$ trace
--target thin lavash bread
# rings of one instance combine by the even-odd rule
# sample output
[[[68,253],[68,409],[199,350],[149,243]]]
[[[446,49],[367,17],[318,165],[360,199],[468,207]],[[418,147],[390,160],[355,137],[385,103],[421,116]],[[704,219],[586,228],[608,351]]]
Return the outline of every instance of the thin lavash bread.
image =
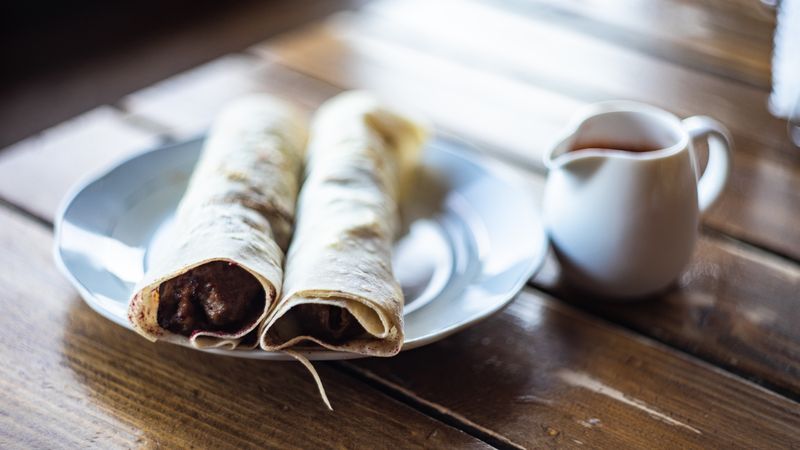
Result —
[[[186,191],[177,209],[170,243],[137,286],[128,310],[129,320],[137,332],[152,341],[161,340],[198,347],[220,347],[234,349],[262,322],[281,290],[284,254],[293,230],[293,221],[307,135],[306,118],[290,105],[266,95],[254,94],[237,100],[226,106],[213,125]],[[250,348],[256,345],[255,335],[251,333],[247,343]]]
[[[403,295],[392,269],[392,245],[399,226],[398,203],[411,177],[428,134],[427,128],[395,110],[390,109],[366,92],[354,91],[341,94],[328,101],[319,109],[314,118],[306,161],[306,177],[298,201],[298,211],[294,237],[287,256],[283,295],[265,321],[260,334],[260,345],[265,350],[271,351],[302,347],[302,343],[315,343],[328,349],[374,356],[390,356],[399,352],[403,343]]]

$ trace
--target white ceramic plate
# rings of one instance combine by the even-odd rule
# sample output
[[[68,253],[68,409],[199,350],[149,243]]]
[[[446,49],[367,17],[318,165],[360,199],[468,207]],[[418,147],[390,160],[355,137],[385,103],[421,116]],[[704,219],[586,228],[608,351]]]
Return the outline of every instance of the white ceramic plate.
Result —
[[[544,260],[547,242],[533,198],[515,176],[457,143],[439,139],[425,149],[421,174],[407,204],[403,205],[407,231],[395,245],[394,269],[406,296],[404,350],[432,343],[488,317],[510,302]],[[162,247],[159,243],[171,223],[174,210],[182,195],[203,143],[202,138],[137,154],[79,184],[64,201],[55,221],[55,260],[94,311],[122,326],[130,328],[126,318],[127,304],[134,286]],[[257,350],[202,350],[232,356],[262,359],[288,359],[286,354]],[[308,358],[321,360],[354,358],[358,355],[320,350],[304,352]]]

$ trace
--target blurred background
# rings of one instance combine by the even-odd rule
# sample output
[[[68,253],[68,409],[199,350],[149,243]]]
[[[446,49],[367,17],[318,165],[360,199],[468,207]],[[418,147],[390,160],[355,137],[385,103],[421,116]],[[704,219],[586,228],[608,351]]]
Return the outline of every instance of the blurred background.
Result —
[[[354,9],[372,2],[379,16],[390,10],[403,10],[393,2],[358,0],[245,0],[233,2],[216,2],[209,0],[125,1],[72,0],[61,2],[35,0],[24,2],[4,2],[0,7],[0,56],[3,62],[0,83],[0,149],[102,104],[113,104],[126,95],[181,72],[229,53],[234,53],[286,31],[321,19],[337,11]],[[582,49],[554,34],[552,42],[547,42],[547,26],[579,32],[587,37],[646,55],[759,88],[775,88],[770,111],[781,118],[796,115],[800,86],[800,56],[800,31],[800,1],[723,0],[687,1],[618,0],[607,2],[596,0],[486,0],[463,2],[435,2],[431,8],[412,1],[414,18],[406,25],[407,40],[425,40],[424,34],[415,36],[415,25],[456,30],[462,26],[481,27],[474,19],[476,5],[534,20],[524,25],[511,20],[507,29],[488,19],[486,31],[475,28],[475,36],[490,35],[483,43],[496,49],[496,58],[471,63],[506,72],[509,64],[496,60],[511,51],[505,42],[513,41],[519,25],[532,29],[531,35],[520,35],[517,51],[524,51],[524,39],[542,38],[544,42],[530,42],[531,53],[517,56],[522,64],[542,53],[539,65],[571,66],[570,59],[583,58]],[[571,96],[594,100],[600,94],[586,96],[586,87],[557,86],[557,90],[567,90]],[[785,56],[775,55],[773,68],[772,41],[774,35],[787,44],[775,46]],[[553,80],[525,79],[546,89],[553,88]],[[436,34],[429,35],[425,44],[435,50],[440,43]],[[463,41],[457,51],[469,52],[469,44]],[[643,74],[651,77],[652,83],[675,83]],[[776,4],[782,11],[780,24],[776,19]],[[620,92],[608,91],[606,97],[620,96]],[[621,78],[633,77],[637,70],[631,70]],[[590,90],[592,73],[586,73]],[[619,63],[608,60],[609,67]],[[535,29],[545,30],[536,36]]]
[[[69,0],[65,1],[31,0],[2,2],[0,6],[0,57],[3,62],[0,72],[0,148],[102,104],[114,102],[126,94],[227,53],[234,52],[281,32],[325,16],[335,11],[361,4],[362,0],[241,0],[233,2],[221,2],[209,0],[125,0],[112,2],[96,0]]]

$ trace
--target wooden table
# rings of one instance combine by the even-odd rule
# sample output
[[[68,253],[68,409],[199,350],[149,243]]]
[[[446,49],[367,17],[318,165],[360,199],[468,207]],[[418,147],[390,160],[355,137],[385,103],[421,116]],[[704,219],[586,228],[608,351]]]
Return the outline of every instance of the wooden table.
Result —
[[[2,307],[0,363],[0,447],[423,447],[800,448],[800,171],[800,151],[788,142],[784,122],[768,115],[769,64],[774,15],[755,0],[622,0],[611,5],[599,0],[464,0],[460,1],[376,0],[356,9],[297,28],[237,52],[220,56],[216,45],[202,59],[219,58],[87,112],[0,151],[0,303]],[[130,152],[201,133],[225,101],[245,92],[264,91],[292,99],[309,110],[344,88],[366,88],[430,114],[439,129],[459,135],[524,173],[537,193],[544,177],[539,155],[576,107],[601,99],[628,98],[650,102],[683,116],[705,113],[723,121],[735,135],[736,151],[732,178],[722,201],[705,217],[695,257],[673,290],[652,301],[625,305],[603,303],[575,294],[559,283],[559,267],[551,260],[507,309],[475,327],[432,345],[391,358],[317,364],[336,411],[326,411],[306,370],[296,363],[272,363],[222,358],[167,344],[151,344],[91,311],[53,265],[51,225],[59,199],[75,180]],[[119,89],[126,89],[139,71],[146,80],[153,66],[130,64]],[[222,21],[219,26],[229,34],[238,29]],[[155,56],[169,68],[168,53]]]

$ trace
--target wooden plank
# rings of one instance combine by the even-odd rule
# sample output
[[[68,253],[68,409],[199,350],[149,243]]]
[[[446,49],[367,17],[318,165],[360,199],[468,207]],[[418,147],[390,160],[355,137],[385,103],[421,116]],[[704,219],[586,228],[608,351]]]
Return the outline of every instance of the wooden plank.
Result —
[[[327,98],[339,92],[339,88],[312,80],[302,75],[271,64],[265,64],[253,56],[232,55],[164,81],[127,98],[124,104],[130,109],[124,112],[105,106],[46,131],[0,152],[0,197],[48,221],[52,221],[61,198],[71,186],[85,176],[137,151],[157,145],[163,138],[182,139],[205,131],[223,104],[230,99],[247,92],[268,92],[295,102],[309,112]]]
[[[605,77],[598,68],[599,85],[582,83],[582,73],[596,73],[588,66],[579,72],[567,66],[542,70],[554,80],[563,74],[560,80],[549,84],[533,77],[524,82],[517,76],[507,76],[508,70],[484,70],[502,65],[484,61],[482,67],[467,62],[473,55],[481,55],[482,49],[477,42],[463,48],[463,60],[441,56],[384,37],[386,33],[394,35],[386,21],[368,16],[348,15],[313,26],[258,47],[256,51],[293,69],[345,88],[355,87],[372,89],[399,103],[425,111],[444,128],[499,149],[507,155],[541,169],[541,154],[555,138],[572,113],[587,101],[605,99],[604,87],[617,86],[615,96],[631,97],[660,104],[683,114],[706,113],[725,119],[734,131],[737,147],[732,182],[721,203],[707,218],[709,224],[733,236],[800,260],[800,216],[791,213],[800,202],[800,160],[797,152],[790,148],[782,122],[769,116],[764,107],[766,93],[654,61],[643,60],[641,55],[627,55],[627,64],[607,71]],[[553,88],[571,77],[581,95],[575,98],[537,86],[541,83]],[[408,41],[426,35],[422,20],[419,25],[396,38]],[[604,53],[593,46],[580,54],[589,59],[595,52],[610,57],[627,52],[623,48]],[[654,74],[657,66],[665,69],[664,76],[647,80],[648,69]],[[521,71],[548,65],[530,61]],[[468,22],[463,28],[475,31],[477,23]],[[443,42],[428,36],[425,42]],[[495,40],[490,48],[504,47]],[[569,64],[584,64],[576,59]]]
[[[0,156],[0,197],[24,208],[42,218],[52,220],[59,202],[71,185],[84,175],[101,169],[116,160],[135,151],[156,145],[159,140],[156,134],[125,122],[117,111],[109,107],[100,107],[1,151]]]
[[[181,139],[199,134],[206,130],[219,110],[226,101],[248,92],[270,92],[298,103],[309,112],[326,98],[337,93],[341,89],[322,83],[314,83],[313,88],[308,88],[308,77],[286,70],[276,70],[275,64],[265,64],[255,57],[246,55],[230,55],[186,73],[178,75],[127,97],[122,104],[129,110],[122,112],[108,106],[98,108],[0,151],[0,198],[19,206],[45,220],[52,221],[61,198],[80,179],[128,155],[157,145],[166,138]]]
[[[542,136],[549,136],[577,109],[586,103],[575,99],[493,73],[466,67],[459,63],[379,40],[354,37],[346,31],[343,22],[339,19],[324,22],[281,37],[254,48],[255,53],[265,58],[343,89],[364,88],[376,91],[388,100],[428,115],[441,127],[487,144],[508,156],[529,161],[531,165],[541,167],[539,159],[543,151]]]
[[[800,290],[800,266],[770,254],[752,249],[724,238],[705,235],[700,240],[692,262],[672,289],[647,301],[630,304],[605,302],[573,289],[561,279],[559,265],[551,255],[546,266],[534,279],[534,285],[589,311],[693,354],[796,398],[800,398],[800,329],[796,325],[800,320],[800,310],[797,306]]]
[[[797,163],[783,162],[738,152],[735,156],[735,166],[726,190],[719,203],[703,219],[706,224],[729,235],[754,244],[800,262],[800,215],[797,210],[800,203],[800,158]]]
[[[539,18],[514,15],[475,1],[441,1],[431,5],[423,1],[384,0],[372,4],[361,14],[342,14],[342,33],[349,33],[352,39],[380,39],[457,61],[468,66],[502,74],[534,85],[546,87],[586,101],[594,101],[612,98],[629,98],[653,103],[682,115],[707,114],[715,117],[739,133],[775,148],[788,150],[784,121],[772,117],[767,110],[767,89],[752,87],[694,70],[632,50],[623,45],[607,42],[586,34],[579,28],[560,26]],[[437,17],[450,17],[447,27],[442,26]],[[423,7],[427,14],[419,14]]]
[[[664,0],[656,2],[645,0],[623,0],[610,3],[599,0],[524,0],[510,1],[484,0],[488,4],[518,14],[533,16],[551,23],[556,23],[629,48],[699,70],[738,80],[765,89],[770,87],[770,60],[772,45],[772,32],[775,26],[775,13],[759,1],[747,0],[732,1],[728,0]]]
[[[136,120],[144,117],[149,121],[164,126],[173,138],[180,139],[195,136],[205,131],[221,107],[230,100],[240,95],[259,90],[259,80],[254,75],[259,65],[258,61],[249,56],[233,54],[225,56],[186,72],[174,76],[127,96],[121,100],[120,105],[124,110],[130,112],[129,118]]]
[[[153,87],[133,94],[123,101],[123,107],[135,116],[143,116],[168,125],[173,132],[180,136],[195,134],[206,128],[224,102],[245,92],[264,91],[287,97],[281,93],[283,86],[275,83],[271,78],[275,73],[268,54],[264,63],[238,55],[205,66],[162,82]],[[406,106],[433,114],[437,120],[453,129],[482,129],[481,133],[471,135],[475,138],[489,139],[494,144],[512,145],[524,137],[520,130],[509,127],[494,118],[498,104],[482,105],[485,95],[472,98],[454,98],[449,96],[452,91],[445,90],[438,96],[435,87],[431,88],[431,81],[440,79],[443,84],[448,80],[422,73],[428,83],[420,83],[415,86],[410,83],[397,83],[397,77],[381,78],[366,72],[364,77],[377,83],[386,82],[378,91],[393,92],[392,99],[403,100]],[[521,85],[495,77],[464,79],[462,87],[473,86],[487,94],[496,91],[506,92],[510,95],[523,95],[531,102],[550,102],[570,111],[578,104],[565,98],[555,102],[545,90],[537,91],[526,89]],[[325,61],[328,70],[333,71],[345,70],[346,60],[330,55]],[[454,112],[458,108],[467,108],[473,114],[456,116]],[[534,127],[544,127],[548,123],[532,122]],[[510,113],[518,110],[513,105],[506,105]],[[341,89],[325,90],[331,95]],[[450,68],[445,66],[441,68],[445,75]],[[337,56],[348,57],[340,52]],[[300,99],[310,94],[301,94]]]
[[[330,413],[321,402],[310,376],[299,364],[266,362],[221,357],[167,344],[152,344],[92,312],[55,268],[51,256],[52,237],[48,229],[0,207],[0,259],[4,268],[0,275],[0,306],[5,314],[0,331],[4,344],[0,349],[0,445],[4,447],[148,447],[187,448],[193,446],[220,448],[265,447],[373,447],[377,444],[388,447],[488,447],[485,443],[428,417],[323,364],[317,365],[336,411]]]
[[[154,125],[165,130],[172,139],[182,139],[198,135],[206,131],[225,103],[239,96],[257,92],[267,93],[294,103],[310,115],[324,100],[340,92],[341,88],[314,79],[276,64],[268,59],[247,53],[228,55],[188,71],[181,73],[127,96],[121,100],[120,105],[126,112],[126,118],[132,121]]]
[[[428,347],[408,352],[389,360],[368,360],[351,363],[355,369],[413,399],[437,405],[440,411],[503,434],[520,446],[539,448],[556,446],[602,448],[787,448],[797,444],[800,421],[800,405],[652,342],[598,321],[534,291],[526,291],[504,312],[474,328]]]

